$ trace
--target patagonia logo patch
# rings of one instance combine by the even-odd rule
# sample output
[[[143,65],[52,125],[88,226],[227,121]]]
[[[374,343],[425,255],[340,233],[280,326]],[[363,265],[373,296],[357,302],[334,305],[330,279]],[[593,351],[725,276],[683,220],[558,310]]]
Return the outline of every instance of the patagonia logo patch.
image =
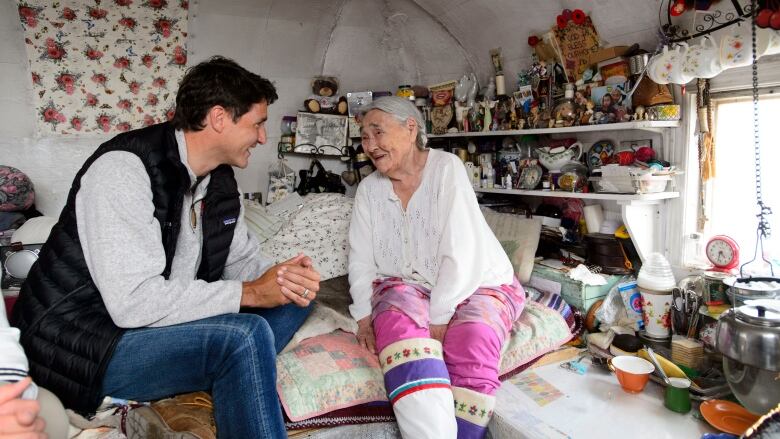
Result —
[[[236,223],[237,219],[236,217],[231,217],[233,218],[227,218],[223,219],[223,224],[226,226]]]

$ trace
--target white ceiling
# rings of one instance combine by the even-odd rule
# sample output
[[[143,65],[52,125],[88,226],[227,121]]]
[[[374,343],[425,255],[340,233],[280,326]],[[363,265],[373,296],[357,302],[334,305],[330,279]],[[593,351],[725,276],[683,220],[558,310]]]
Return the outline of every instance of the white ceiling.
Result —
[[[484,80],[490,72],[489,49],[502,47],[505,68],[512,75],[529,64],[530,49],[526,42],[530,34],[542,34],[554,25],[556,16],[565,8],[580,8],[590,15],[605,44],[612,45],[638,43],[649,50],[655,48],[659,0],[287,0],[200,0],[193,10],[191,29],[196,41],[189,46],[196,56],[211,54],[218,47],[236,58],[247,56],[262,62],[261,70],[270,76],[329,74],[338,76],[352,88],[394,89],[397,85],[409,83],[426,85],[448,79],[455,79],[466,71],[474,71]],[[231,35],[232,47],[225,47],[221,38],[210,44],[197,40],[198,36]]]

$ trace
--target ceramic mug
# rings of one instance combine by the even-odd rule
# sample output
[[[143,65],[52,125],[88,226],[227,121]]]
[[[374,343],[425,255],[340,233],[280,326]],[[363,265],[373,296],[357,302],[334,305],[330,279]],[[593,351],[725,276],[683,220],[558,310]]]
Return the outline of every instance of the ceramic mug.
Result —
[[[659,75],[658,65],[664,61],[668,53],[668,47],[665,47],[662,52],[652,57],[648,63],[646,71],[648,77],[654,82],[661,85],[668,84],[668,80],[663,77]]]
[[[752,64],[752,34],[750,28],[736,27],[733,33],[725,35],[721,40],[720,49],[720,60],[721,64],[724,69],[728,68],[743,67]],[[767,53],[770,46],[771,32],[763,32],[759,30],[757,33],[756,48],[756,52],[759,57]]]
[[[682,413],[688,413],[691,409],[691,400],[689,390],[691,385],[691,381],[685,378],[669,378],[669,383],[666,388],[664,402],[665,407],[675,412]]]
[[[758,53],[763,56],[764,55],[772,55],[780,53],[780,30],[776,30],[771,28],[757,28],[758,36],[757,43],[765,37],[767,42],[766,47],[763,53],[759,51]]]
[[[661,339],[670,337],[672,296],[671,291],[656,291],[640,287],[640,292],[642,300],[642,313],[646,333],[648,336]]]
[[[638,393],[643,390],[649,379],[649,375],[653,372],[655,368],[649,361],[635,356],[627,355],[622,355],[611,358],[608,361],[609,368],[614,371],[622,389],[628,393]]]
[[[684,73],[696,78],[711,78],[719,74],[723,69],[720,60],[719,53],[720,49],[716,43],[709,36],[705,36],[702,40],[700,44],[692,46],[686,51],[683,68]]]
[[[665,84],[669,83],[678,84],[686,84],[694,77],[683,72],[683,68],[685,57],[688,47],[687,43],[682,43],[674,49],[670,50],[666,46],[658,59],[653,64],[654,76],[664,82],[655,81],[660,84]]]

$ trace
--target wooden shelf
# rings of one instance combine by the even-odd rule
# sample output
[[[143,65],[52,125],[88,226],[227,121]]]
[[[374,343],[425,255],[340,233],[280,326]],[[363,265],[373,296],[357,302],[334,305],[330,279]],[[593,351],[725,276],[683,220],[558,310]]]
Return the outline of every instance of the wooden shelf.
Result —
[[[584,132],[610,131],[621,130],[639,130],[657,132],[665,128],[674,128],[679,127],[680,121],[635,121],[633,122],[626,122],[606,124],[586,125],[567,127],[497,131],[466,132],[450,133],[439,135],[427,135],[430,139],[441,138],[473,137],[492,136],[524,135],[527,134],[556,134]]]
[[[621,202],[648,201],[657,201],[679,197],[679,192],[665,192],[642,194],[624,194],[602,193],[593,193],[569,192],[558,190],[554,191],[534,190],[502,189],[500,188],[496,189],[474,188],[475,192],[482,193],[493,193],[500,194],[545,197],[572,198],[602,200],[609,200]]]

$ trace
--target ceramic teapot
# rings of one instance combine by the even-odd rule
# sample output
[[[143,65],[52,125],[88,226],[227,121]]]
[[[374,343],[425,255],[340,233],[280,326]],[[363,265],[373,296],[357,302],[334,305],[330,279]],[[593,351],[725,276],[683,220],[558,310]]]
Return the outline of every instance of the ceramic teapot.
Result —
[[[558,172],[563,165],[570,161],[579,161],[580,158],[583,152],[583,146],[581,142],[576,142],[567,147],[558,147],[554,148],[544,147],[537,148],[536,152],[537,152],[540,163],[547,169],[552,172]]]

